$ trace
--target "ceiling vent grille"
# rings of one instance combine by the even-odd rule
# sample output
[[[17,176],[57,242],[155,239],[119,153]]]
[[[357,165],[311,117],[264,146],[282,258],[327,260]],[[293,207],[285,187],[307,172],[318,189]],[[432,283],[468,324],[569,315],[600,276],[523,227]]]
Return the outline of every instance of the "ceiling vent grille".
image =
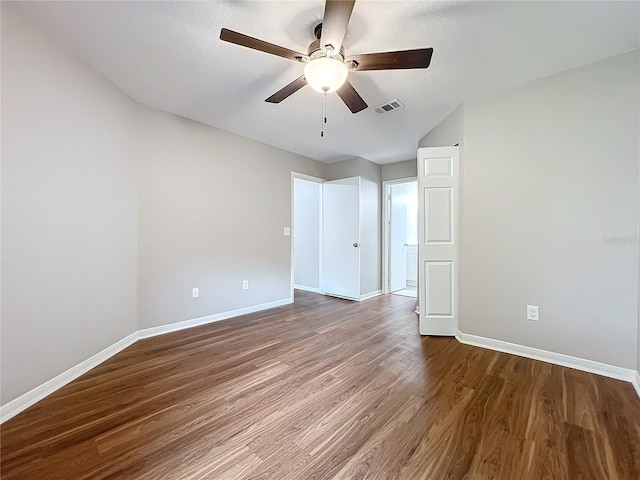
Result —
[[[375,111],[380,114],[384,114],[392,111],[400,109],[405,108],[405,106],[399,99],[394,99],[386,103],[375,108]]]

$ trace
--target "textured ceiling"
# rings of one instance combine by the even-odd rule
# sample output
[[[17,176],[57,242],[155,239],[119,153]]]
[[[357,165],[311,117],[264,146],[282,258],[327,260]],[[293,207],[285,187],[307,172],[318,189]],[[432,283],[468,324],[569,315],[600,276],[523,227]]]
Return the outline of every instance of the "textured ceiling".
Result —
[[[395,1],[385,2],[360,0],[356,3],[344,43],[347,54],[429,47],[435,48],[431,66],[425,70],[376,71],[351,73],[350,80],[371,108],[352,115],[335,94],[327,96],[328,120],[325,137],[320,139],[321,116],[321,95],[306,87],[279,104],[267,104],[263,100],[303,73],[303,65],[218,40],[222,26],[304,53],[313,38],[313,27],[322,20],[323,1],[118,2],[23,2],[11,5],[95,68],[138,102],[325,162],[359,156],[381,164],[413,158],[418,140],[460,103],[537,78],[604,59],[640,47],[640,2],[571,2]],[[408,107],[383,115],[377,114],[373,108],[397,97]]]

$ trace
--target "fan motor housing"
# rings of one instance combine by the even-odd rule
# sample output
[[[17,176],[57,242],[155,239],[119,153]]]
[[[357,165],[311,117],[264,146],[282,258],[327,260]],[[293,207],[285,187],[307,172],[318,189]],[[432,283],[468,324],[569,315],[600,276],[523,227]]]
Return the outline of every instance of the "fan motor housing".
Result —
[[[308,55],[311,61],[312,60],[319,57],[324,57],[325,54],[320,46],[320,41],[321,40],[317,39],[311,43],[308,48]],[[343,62],[345,57],[344,52],[344,48],[345,47],[341,46],[340,52],[330,57],[335,58]]]
[[[308,47],[308,55],[310,60],[320,57],[326,56],[320,45],[320,41],[322,29],[322,23],[319,23],[314,29],[314,34],[316,38]],[[333,58],[335,58],[341,61],[344,61],[345,55],[344,51],[344,47],[345,46],[341,45],[340,52],[331,56]]]

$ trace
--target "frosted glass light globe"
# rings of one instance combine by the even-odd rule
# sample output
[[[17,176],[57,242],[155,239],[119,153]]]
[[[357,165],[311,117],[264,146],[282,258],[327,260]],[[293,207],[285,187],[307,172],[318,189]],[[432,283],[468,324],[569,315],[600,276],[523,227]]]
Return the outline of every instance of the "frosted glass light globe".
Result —
[[[329,93],[334,91],[341,87],[347,78],[348,72],[347,68],[344,63],[337,59],[329,57],[321,57],[312,60],[305,66],[304,75],[307,82],[312,88],[321,93]]]

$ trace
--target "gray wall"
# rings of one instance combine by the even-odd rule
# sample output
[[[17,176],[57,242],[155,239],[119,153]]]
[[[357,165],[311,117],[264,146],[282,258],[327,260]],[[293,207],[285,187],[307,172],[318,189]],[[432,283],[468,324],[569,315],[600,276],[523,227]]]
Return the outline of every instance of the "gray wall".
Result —
[[[290,298],[290,237],[283,236],[283,227],[291,225],[291,170],[320,177],[324,164],[137,104],[85,64],[76,61],[21,20],[6,4],[2,4],[2,306],[1,343],[2,405],[85,360],[139,329]],[[200,287],[200,299],[191,299],[191,287]],[[250,290],[241,290],[241,281],[249,279]]]
[[[9,401],[95,354],[136,330],[136,193],[135,166],[131,159],[131,120],[139,107],[97,73],[49,44],[2,4],[2,200],[2,298],[1,349],[2,403]]]
[[[453,146],[457,144],[462,145],[463,141],[464,123],[464,105],[460,105],[455,109],[441,122],[435,127],[424,137],[419,142],[418,147],[434,147]]]
[[[291,224],[291,170],[318,176],[322,164],[291,153],[152,109],[145,109],[140,122],[145,149],[140,152],[140,173],[138,199],[139,253],[138,258],[139,324],[142,329],[290,298],[291,236],[283,236],[283,228]],[[191,293],[193,287],[200,288],[200,298],[193,299]],[[242,280],[249,280],[249,290],[242,290]]]
[[[361,291],[362,295],[381,290],[381,181],[381,166],[359,157],[353,158],[325,166],[324,177],[328,180],[333,180],[357,176],[362,177],[361,188]]]
[[[639,92],[640,62],[638,50],[593,65],[548,77],[463,106],[464,122],[449,118],[448,135],[441,135],[438,142],[451,143],[463,129],[464,165],[461,193],[461,278],[460,331],[629,368],[636,368],[638,305],[638,247],[623,239],[637,237],[638,225]],[[540,305],[540,322],[525,320],[525,304]],[[435,135],[427,135],[421,145],[433,144]]]
[[[408,178],[417,177],[417,159],[412,159],[406,161],[382,165],[381,168],[381,181],[388,181]]]

